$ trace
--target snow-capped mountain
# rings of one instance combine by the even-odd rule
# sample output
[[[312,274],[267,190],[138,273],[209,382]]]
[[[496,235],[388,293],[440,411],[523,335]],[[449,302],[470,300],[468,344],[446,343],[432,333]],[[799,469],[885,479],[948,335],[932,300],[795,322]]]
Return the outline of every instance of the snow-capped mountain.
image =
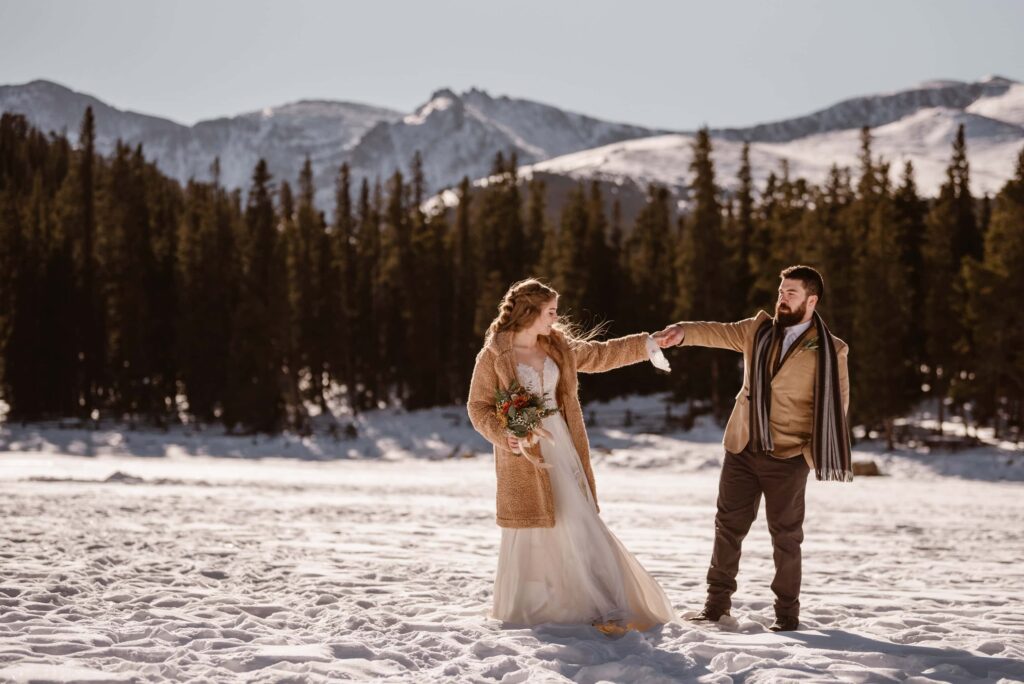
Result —
[[[459,95],[447,88],[435,93],[428,102],[398,121],[381,123],[368,133],[350,153],[353,175],[358,178],[388,177],[396,169],[407,169],[415,151],[420,150],[424,161],[424,173],[428,189],[435,190],[455,184],[464,176],[475,178],[488,175],[497,152],[514,150],[520,164],[529,164],[561,155],[611,143],[653,135],[655,130],[626,124],[611,123],[531,101],[504,97],[495,98],[483,91],[474,89]]]
[[[407,171],[416,149],[422,153],[428,191],[456,184],[465,174],[474,179],[488,173],[496,152],[515,150],[521,163],[527,164],[592,147],[655,133],[653,129],[607,122],[535,102],[504,97],[494,98],[476,88],[460,95],[446,89],[436,92],[428,102],[409,115],[378,107],[334,101],[304,101],[186,126],[164,119],[116,109],[93,97],[44,80],[22,85],[0,87],[0,111],[24,113],[34,125],[46,131],[65,131],[74,142],[86,106],[92,106],[96,116],[98,149],[105,154],[111,151],[118,137],[131,144],[143,143],[145,152],[166,173],[183,182],[190,178],[209,179],[209,167],[216,156],[221,159],[221,180],[227,187],[246,187],[258,158],[265,158],[274,177],[294,180],[307,154],[314,166],[318,203],[325,208],[332,207],[335,176],[343,160],[352,166],[353,192],[363,178],[385,180],[397,169]]]
[[[1018,156],[1024,145],[1024,85],[999,77],[976,83],[941,82],[902,93],[851,99],[810,116],[743,129],[711,130],[717,182],[728,189],[736,186],[742,140],[751,140],[751,163],[755,180],[762,183],[770,172],[780,173],[783,160],[788,161],[790,175],[822,183],[833,163],[856,169],[860,147],[860,126],[872,125],[873,153],[891,163],[890,175],[896,182],[906,161],[913,162],[919,193],[935,196],[944,179],[958,125],[964,124],[973,193],[994,193],[1013,175]],[[674,134],[627,141],[550,159],[521,169],[524,176],[539,173],[577,178],[596,178],[613,185],[634,185],[643,189],[649,182],[668,186],[678,197],[685,197],[690,175],[693,135]]]
[[[221,180],[227,187],[246,187],[258,160],[265,157],[275,178],[295,179],[306,156],[310,156],[318,175],[318,185],[324,194],[322,199],[329,200],[335,174],[346,152],[377,124],[401,119],[402,113],[384,108],[347,102],[307,100],[234,116],[203,121],[189,127],[169,120],[117,109],[93,97],[48,81],[38,80],[23,85],[0,86],[0,111],[24,113],[33,125],[45,131],[65,131],[72,142],[77,140],[80,124],[86,107],[92,106],[96,118],[97,147],[101,153],[109,154],[118,138],[132,145],[142,143],[147,158],[153,159],[165,173],[183,182],[191,178],[207,180],[213,159],[221,159]]]
[[[539,173],[565,180],[594,177],[614,185],[642,190],[650,182],[667,185],[681,198],[685,198],[693,135],[608,122],[528,100],[492,96],[476,88],[460,94],[444,88],[409,115],[363,104],[308,100],[186,126],[164,119],[116,109],[95,98],[43,80],[22,85],[0,87],[0,111],[22,112],[42,130],[66,131],[74,141],[85,107],[92,105],[96,114],[99,150],[109,153],[118,137],[131,144],[143,143],[146,155],[177,180],[207,179],[213,158],[221,158],[221,179],[226,186],[246,188],[257,159],[265,157],[275,178],[295,180],[305,156],[312,158],[321,208],[332,209],[335,174],[343,161],[352,167],[353,193],[362,179],[387,178],[397,169],[407,172],[414,152],[421,151],[428,192],[455,185],[463,177],[486,178],[496,153],[515,150],[524,175]],[[744,128],[712,129],[718,182],[726,187],[734,186],[742,140],[751,140],[754,176],[760,182],[788,159],[791,175],[822,182],[832,164],[855,167],[859,148],[859,128],[872,125],[876,153],[892,163],[894,178],[906,160],[913,161],[920,191],[934,196],[943,179],[957,125],[965,124],[974,192],[995,192],[1013,173],[1018,152],[1024,144],[1024,84],[1002,77],[988,77],[977,82],[935,81],[898,92],[852,98],[806,116]]]
[[[896,122],[923,109],[940,108],[963,110],[981,99],[994,98],[1005,94],[1015,85],[1015,81],[999,76],[988,76],[980,81],[970,83],[947,80],[931,81],[902,91],[851,98],[805,116],[743,128],[712,129],[712,133],[718,137],[755,142],[787,142],[817,134],[867,126],[874,128]]]

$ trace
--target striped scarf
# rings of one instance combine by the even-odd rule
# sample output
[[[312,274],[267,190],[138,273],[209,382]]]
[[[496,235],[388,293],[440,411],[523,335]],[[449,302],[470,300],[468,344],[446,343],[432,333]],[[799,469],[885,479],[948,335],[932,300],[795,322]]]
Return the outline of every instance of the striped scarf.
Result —
[[[820,315],[814,311],[813,320],[819,339],[814,395],[814,422],[812,440],[816,479],[848,482],[853,480],[849,434],[839,384],[837,355],[832,336]],[[756,449],[770,453],[774,448],[770,427],[772,365],[769,357],[776,329],[772,320],[765,320],[755,333],[751,374],[751,435]]]

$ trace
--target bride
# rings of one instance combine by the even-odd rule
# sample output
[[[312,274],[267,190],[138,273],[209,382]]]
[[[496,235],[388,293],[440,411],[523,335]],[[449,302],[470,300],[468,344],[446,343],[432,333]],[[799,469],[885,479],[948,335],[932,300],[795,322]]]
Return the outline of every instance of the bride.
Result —
[[[467,407],[473,427],[494,445],[497,480],[497,521],[502,533],[491,617],[519,626],[552,623],[593,624],[608,635],[631,629],[644,630],[675,619],[673,609],[661,587],[605,525],[600,516],[578,388],[577,372],[601,372],[649,359],[668,369],[657,343],[645,332],[597,343],[590,335],[576,335],[558,322],[558,292],[534,278],[513,284],[500,302],[499,313],[488,329],[483,348],[476,358]],[[545,396],[546,405],[560,410],[542,421],[551,438],[540,440],[540,459],[535,463],[521,455],[519,442],[502,428],[495,413],[495,391],[509,387],[514,379],[533,394]]]

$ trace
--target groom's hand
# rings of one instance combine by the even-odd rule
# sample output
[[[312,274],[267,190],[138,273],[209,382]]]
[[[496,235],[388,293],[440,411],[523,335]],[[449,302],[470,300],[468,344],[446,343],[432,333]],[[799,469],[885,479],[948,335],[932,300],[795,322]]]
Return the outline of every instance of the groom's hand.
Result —
[[[683,341],[684,335],[682,326],[678,324],[673,324],[656,333],[651,336],[660,348],[666,348],[676,346]]]

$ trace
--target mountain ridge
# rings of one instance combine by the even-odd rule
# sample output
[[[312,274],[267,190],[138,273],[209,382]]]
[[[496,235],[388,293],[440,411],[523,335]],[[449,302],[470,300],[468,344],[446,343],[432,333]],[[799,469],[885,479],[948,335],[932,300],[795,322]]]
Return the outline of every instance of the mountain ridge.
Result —
[[[460,93],[449,87],[435,89],[429,99],[409,113],[346,100],[308,98],[233,115],[201,120],[191,125],[115,107],[97,97],[42,78],[24,84],[0,86],[0,111],[19,111],[43,131],[65,132],[74,143],[84,107],[92,106],[97,120],[97,149],[107,154],[119,138],[132,145],[139,143],[164,172],[184,183],[190,178],[207,180],[212,159],[220,157],[222,183],[245,189],[257,160],[265,157],[275,178],[293,180],[307,155],[313,163],[318,205],[331,207],[338,166],[349,163],[355,192],[361,181],[385,180],[398,169],[405,173],[416,150],[421,153],[428,190],[433,193],[453,186],[463,177],[486,178],[497,153],[515,153],[525,175],[532,172],[559,173],[572,178],[595,177],[616,182],[664,182],[683,198],[688,174],[686,142],[693,134],[609,121],[527,99],[492,94],[476,86]],[[878,141],[876,151],[895,163],[912,160],[923,175],[922,192],[933,192],[956,122],[966,123],[973,179],[982,191],[990,191],[1012,173],[1014,145],[1024,144],[1024,84],[1003,76],[988,76],[975,82],[935,79],[902,90],[851,97],[803,116],[740,127],[710,128],[719,156],[734,154],[743,140],[754,145],[754,157],[769,168],[755,166],[755,177],[762,178],[786,159],[793,173],[817,181],[832,162],[846,166],[861,125],[870,124]],[[728,188],[732,160],[719,165],[719,179]]]

